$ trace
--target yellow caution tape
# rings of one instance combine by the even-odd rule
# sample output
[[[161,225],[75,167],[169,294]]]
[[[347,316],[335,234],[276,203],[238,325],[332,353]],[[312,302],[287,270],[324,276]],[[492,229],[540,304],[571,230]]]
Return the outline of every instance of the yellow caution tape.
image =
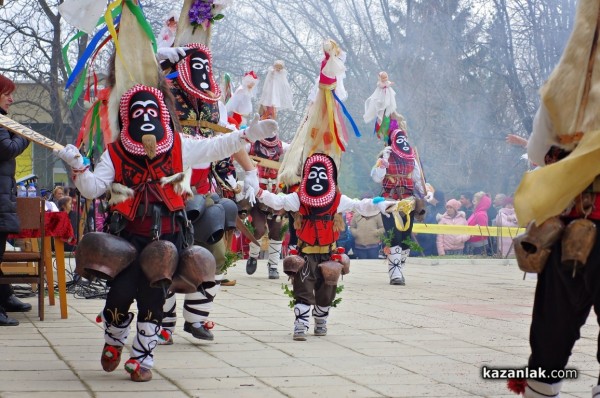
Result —
[[[430,224],[415,223],[413,226],[412,232],[416,233],[431,234],[465,235],[480,236],[509,237],[514,237],[525,232],[525,228],[509,227],[483,226],[448,225]]]

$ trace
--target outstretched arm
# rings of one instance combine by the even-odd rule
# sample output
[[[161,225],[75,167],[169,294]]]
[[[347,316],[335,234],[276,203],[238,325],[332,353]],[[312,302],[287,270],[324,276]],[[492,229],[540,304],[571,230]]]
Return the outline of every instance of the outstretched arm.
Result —
[[[258,193],[256,196],[259,201],[272,208],[276,210],[297,211],[300,209],[300,202],[297,193],[285,194],[274,194],[265,190],[259,189]]]

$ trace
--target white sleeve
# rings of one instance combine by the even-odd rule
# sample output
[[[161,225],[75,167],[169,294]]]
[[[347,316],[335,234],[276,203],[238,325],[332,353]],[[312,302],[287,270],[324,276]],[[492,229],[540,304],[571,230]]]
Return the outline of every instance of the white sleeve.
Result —
[[[221,160],[242,149],[246,141],[241,136],[240,130],[202,140],[191,138],[181,134],[183,159],[183,166],[185,170],[193,165]]]
[[[539,107],[534,119],[532,133],[528,140],[527,147],[527,154],[530,161],[538,165],[545,165],[545,156],[553,144],[553,138],[555,135],[554,129],[547,110],[542,102]]]
[[[424,198],[426,194],[426,188],[423,184],[421,170],[419,163],[415,157],[414,164],[414,168],[411,176],[414,184],[415,189],[413,193],[414,196],[420,199]]]
[[[379,163],[379,158],[378,161],[374,167],[373,165],[373,167],[370,174],[374,182],[379,183],[377,184],[382,183],[387,171],[387,168],[382,166],[378,166],[380,162]]]
[[[342,195],[337,209],[337,213],[344,213],[350,211],[356,211],[362,215],[362,216],[369,217],[376,215],[380,213],[380,209],[374,204],[372,198],[367,198],[360,200],[356,199],[352,199],[346,196],[347,195]]]
[[[283,209],[287,211],[298,211],[300,207],[300,202],[297,193],[285,194],[287,195],[280,194],[276,194],[263,190],[262,189],[257,197],[259,201],[272,208],[276,210],[280,210]]]
[[[74,180],[75,185],[78,189],[83,197],[90,199],[97,198],[107,191],[114,180],[115,176],[115,171],[107,149],[101,156],[100,160],[96,166],[93,172],[88,170],[81,174],[78,174]]]
[[[282,141],[282,148],[283,152],[282,155],[286,153],[290,147],[291,145],[289,143],[285,142]]]

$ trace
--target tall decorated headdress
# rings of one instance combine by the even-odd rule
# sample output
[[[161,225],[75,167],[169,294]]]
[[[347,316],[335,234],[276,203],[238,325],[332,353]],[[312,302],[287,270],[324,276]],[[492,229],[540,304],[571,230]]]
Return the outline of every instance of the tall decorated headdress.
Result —
[[[228,112],[245,116],[252,114],[252,100],[255,96],[256,88],[259,78],[253,70],[245,73],[241,80],[241,84],[232,95],[226,105]]]
[[[308,107],[300,125],[281,164],[278,177],[280,182],[288,186],[292,186],[300,183],[304,164],[307,158],[316,153],[326,154],[332,158],[338,169],[340,165],[342,152],[345,151],[348,140],[348,134],[342,118],[345,114],[353,127],[357,137],[361,137],[359,131],[336,92],[346,69],[344,63],[345,54],[334,40],[328,39],[323,42],[324,57],[321,63],[320,73],[317,81],[316,92],[311,96],[312,102]]]
[[[292,92],[287,76],[287,72],[283,61],[277,60],[268,70],[264,82],[259,102],[259,113],[263,119],[269,118],[276,119],[277,110],[288,109],[293,109]]]
[[[382,71],[378,75],[378,80],[377,85],[373,93],[365,102],[365,112],[363,116],[365,123],[369,123],[375,120],[375,132],[378,138],[386,142],[388,141],[391,116],[396,113],[396,107],[395,92],[392,87],[393,83],[389,79],[387,72]]]
[[[524,225],[533,220],[539,225],[549,218],[560,214],[571,204],[577,195],[585,190],[600,173],[600,164],[597,160],[600,155],[600,114],[597,110],[600,105],[600,27],[600,0],[583,0],[577,2],[577,10],[572,32],[558,64],[540,90],[541,99],[552,125],[552,132],[555,136],[540,137],[547,143],[572,152],[565,158],[525,174],[515,194],[515,208],[520,225]]]
[[[173,140],[173,132],[171,126],[171,116],[165,104],[163,92],[159,89],[160,73],[155,55],[156,49],[156,40],[148,23],[145,18],[138,0],[116,0],[108,5],[105,13],[98,23],[102,27],[92,39],[83,57],[79,60],[70,77],[70,81],[81,71],[87,72],[86,63],[93,64],[94,57],[102,47],[102,43],[112,41],[115,47],[114,68],[109,89],[101,95],[102,104],[93,104],[92,129],[107,128],[111,135],[104,135],[104,145],[119,138],[127,151],[135,155],[146,155],[153,157],[170,150]],[[60,6],[65,8],[80,7],[87,9],[87,4],[96,0],[82,0],[76,3],[72,1],[65,2]],[[97,15],[89,14],[82,17],[97,20]],[[86,24],[70,22],[77,26]],[[96,13],[100,8],[93,8]],[[109,37],[104,39],[107,32]],[[96,111],[97,106],[101,109]]]
[[[210,43],[212,34],[212,26],[214,22],[224,18],[222,11],[233,2],[231,0],[184,0],[175,40],[174,46],[185,46],[190,43],[198,43],[210,47]]]

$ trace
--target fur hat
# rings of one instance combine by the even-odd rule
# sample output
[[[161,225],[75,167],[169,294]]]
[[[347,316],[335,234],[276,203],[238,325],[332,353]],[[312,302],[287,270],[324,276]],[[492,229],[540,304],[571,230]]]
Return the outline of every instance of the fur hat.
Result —
[[[457,211],[461,208],[461,204],[458,200],[454,199],[451,199],[446,202],[446,207],[450,207],[456,210]]]

